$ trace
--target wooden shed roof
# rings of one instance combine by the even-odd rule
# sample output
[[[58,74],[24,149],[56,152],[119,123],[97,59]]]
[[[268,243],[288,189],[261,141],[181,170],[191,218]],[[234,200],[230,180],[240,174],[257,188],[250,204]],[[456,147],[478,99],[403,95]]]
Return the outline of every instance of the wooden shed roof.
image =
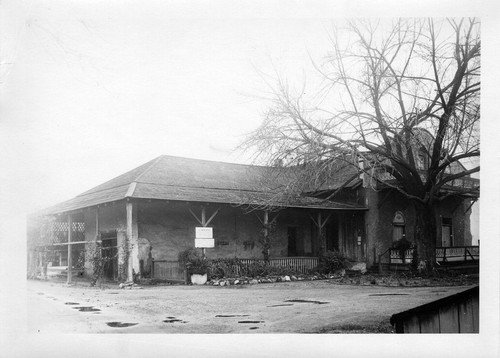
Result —
[[[43,214],[54,214],[77,210],[110,202],[131,198],[154,199],[197,202],[206,202],[236,204],[252,204],[256,205],[265,201],[269,202],[274,197],[270,188],[264,188],[260,179],[271,168],[267,167],[201,160],[163,155],[132,170],[80,194],[74,198],[43,210]],[[301,196],[286,204],[278,202],[272,203],[278,206],[308,208],[364,210],[364,207],[343,203],[322,200],[305,196]],[[332,187],[344,185],[346,173],[339,173],[337,180],[333,177],[327,186]]]

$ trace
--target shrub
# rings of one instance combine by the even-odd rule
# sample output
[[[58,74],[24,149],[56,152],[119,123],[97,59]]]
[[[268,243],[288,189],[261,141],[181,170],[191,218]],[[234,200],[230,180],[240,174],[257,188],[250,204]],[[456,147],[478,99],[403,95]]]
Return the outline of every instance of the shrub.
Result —
[[[318,268],[318,272],[325,274],[331,273],[339,270],[349,268],[351,260],[342,253],[338,251],[327,251],[324,255],[319,258]]]
[[[405,237],[393,242],[392,247],[393,249],[397,249],[403,251],[405,251],[411,248],[412,248],[412,242],[408,241]]]
[[[241,273],[242,265],[241,260],[237,258],[221,258],[219,259],[210,260],[210,277],[215,278],[221,278],[225,277],[236,276]]]
[[[221,258],[210,260],[209,263],[210,268],[209,270],[211,278],[219,278],[239,276],[252,277],[276,276],[293,275],[298,275],[299,273],[291,267],[281,267],[273,266],[263,260],[253,261],[247,264],[238,258]]]
[[[178,261],[187,268],[189,274],[207,274],[210,268],[209,262],[205,259],[199,255],[198,251],[194,248],[189,248],[180,252],[178,255]]]
[[[102,244],[99,242],[89,242],[86,247],[86,258],[91,264],[92,268],[91,283],[90,281],[91,286],[95,286],[98,281],[102,280],[104,273],[104,268],[106,264],[110,262],[118,256],[118,252],[113,257],[103,256],[102,251]]]

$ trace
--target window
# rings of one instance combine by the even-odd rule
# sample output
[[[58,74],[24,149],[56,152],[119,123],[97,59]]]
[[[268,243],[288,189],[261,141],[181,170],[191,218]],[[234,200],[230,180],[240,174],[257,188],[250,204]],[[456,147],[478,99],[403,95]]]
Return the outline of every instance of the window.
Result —
[[[427,169],[428,165],[427,160],[427,156],[426,151],[422,148],[418,151],[417,156],[417,161],[416,166],[417,164],[417,169],[422,170],[423,170]]]

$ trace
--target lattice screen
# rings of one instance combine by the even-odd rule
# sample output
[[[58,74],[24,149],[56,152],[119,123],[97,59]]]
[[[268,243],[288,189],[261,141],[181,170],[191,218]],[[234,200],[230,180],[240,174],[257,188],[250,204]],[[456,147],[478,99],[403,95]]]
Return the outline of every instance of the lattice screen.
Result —
[[[57,238],[57,242],[67,242],[68,226],[68,222],[63,222],[55,221],[53,225],[52,229],[56,238]],[[72,241],[85,241],[85,222],[72,222]]]

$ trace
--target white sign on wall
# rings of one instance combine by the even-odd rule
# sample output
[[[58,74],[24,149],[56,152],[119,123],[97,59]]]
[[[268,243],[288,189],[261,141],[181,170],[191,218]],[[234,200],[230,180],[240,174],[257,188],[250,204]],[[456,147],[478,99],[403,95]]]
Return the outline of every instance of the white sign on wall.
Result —
[[[196,238],[195,241],[195,248],[214,248],[214,239],[212,238]]]
[[[213,228],[211,227],[196,227],[195,230],[195,238],[198,239],[213,239]]]

